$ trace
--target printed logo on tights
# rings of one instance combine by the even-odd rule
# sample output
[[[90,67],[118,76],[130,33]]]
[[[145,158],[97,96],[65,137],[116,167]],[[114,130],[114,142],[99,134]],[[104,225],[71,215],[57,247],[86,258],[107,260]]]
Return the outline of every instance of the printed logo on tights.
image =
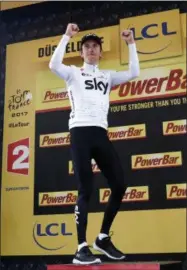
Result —
[[[78,218],[80,217],[78,216],[80,213],[78,207],[78,205],[76,205],[75,208],[75,220],[76,224],[79,224]]]
[[[98,90],[103,91],[104,96],[107,92],[108,86],[110,84],[106,83],[102,82],[104,81],[97,80],[95,77],[92,81],[91,79],[89,80],[85,80],[85,85],[86,85],[85,89],[88,90]]]

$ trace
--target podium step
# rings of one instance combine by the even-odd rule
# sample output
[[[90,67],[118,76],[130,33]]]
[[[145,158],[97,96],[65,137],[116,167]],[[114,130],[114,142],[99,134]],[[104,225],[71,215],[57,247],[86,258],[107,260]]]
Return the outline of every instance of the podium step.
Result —
[[[166,269],[170,270],[180,270],[180,262],[135,262],[137,263],[132,262],[124,263],[120,262],[122,263],[104,263],[96,265],[81,265],[65,264],[49,265],[47,266],[47,270],[162,270]]]

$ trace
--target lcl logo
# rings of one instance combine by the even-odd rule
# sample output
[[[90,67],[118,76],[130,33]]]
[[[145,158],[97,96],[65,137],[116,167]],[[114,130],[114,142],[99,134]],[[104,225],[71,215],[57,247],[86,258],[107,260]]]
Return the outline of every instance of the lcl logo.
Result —
[[[51,223],[43,225],[40,223],[35,223],[34,227],[33,228],[33,238],[36,244],[43,249],[48,250],[58,250],[66,246],[66,244],[62,245],[58,247],[48,247],[52,245],[51,239],[55,239],[55,243],[57,239],[57,238],[62,236],[65,237],[72,236],[73,234],[72,232],[68,231],[66,223]],[[40,243],[43,242],[42,244]]]
[[[161,24],[155,23],[150,24],[146,25],[141,29],[140,30],[134,27],[131,27],[130,30],[132,30],[135,41],[139,41],[145,39],[153,39],[162,36],[170,36],[175,35],[178,33],[169,28],[168,22],[162,22]],[[161,48],[156,51],[150,52],[148,52],[138,51],[139,54],[152,54],[157,53],[167,48],[171,43],[171,41],[169,41],[169,43],[165,45]],[[139,32],[140,34],[136,33]]]

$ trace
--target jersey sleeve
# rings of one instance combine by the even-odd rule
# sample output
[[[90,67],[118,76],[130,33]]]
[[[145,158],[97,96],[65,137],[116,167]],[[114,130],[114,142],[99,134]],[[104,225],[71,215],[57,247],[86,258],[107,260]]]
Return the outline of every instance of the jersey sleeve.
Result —
[[[60,41],[51,58],[49,63],[49,67],[51,71],[55,73],[55,74],[59,76],[66,81],[67,81],[71,78],[72,72],[72,71],[71,67],[64,64],[63,65],[63,60],[66,48],[67,45],[70,38],[69,36],[65,35],[64,34]]]
[[[131,80],[139,76],[140,72],[139,61],[137,52],[136,45],[135,43],[128,45],[129,49],[129,69],[126,71],[115,71],[111,72],[111,84],[112,88],[113,86],[121,84]]]

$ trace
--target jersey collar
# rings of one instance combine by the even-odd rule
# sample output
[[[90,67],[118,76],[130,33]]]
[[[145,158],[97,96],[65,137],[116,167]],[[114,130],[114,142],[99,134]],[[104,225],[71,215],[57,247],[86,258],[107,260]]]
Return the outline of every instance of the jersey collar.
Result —
[[[85,62],[84,61],[83,68],[88,71],[95,72],[99,70],[98,65],[94,65],[88,64]]]

